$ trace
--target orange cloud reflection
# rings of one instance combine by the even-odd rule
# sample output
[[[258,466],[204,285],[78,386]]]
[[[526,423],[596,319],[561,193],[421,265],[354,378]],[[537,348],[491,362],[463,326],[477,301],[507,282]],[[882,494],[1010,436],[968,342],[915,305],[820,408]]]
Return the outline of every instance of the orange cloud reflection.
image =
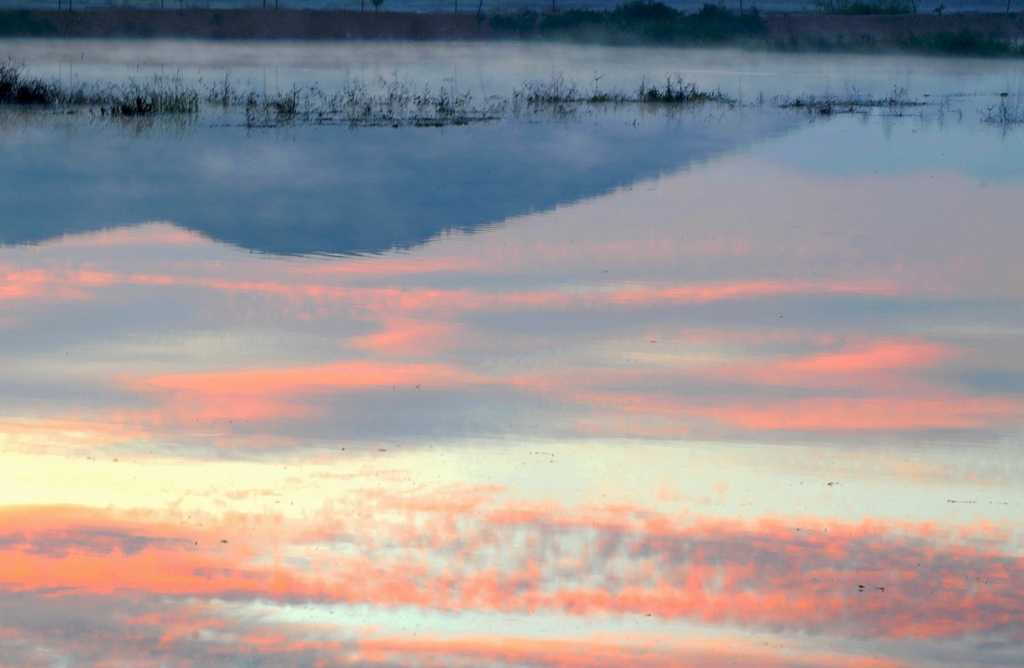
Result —
[[[61,591],[112,597],[134,592],[158,595],[359,603],[389,608],[394,606],[526,613],[543,610],[574,616],[637,614],[778,631],[793,630],[859,638],[904,639],[947,638],[973,634],[1024,640],[1024,561],[1010,546],[1006,532],[990,526],[956,528],[868,521],[856,524],[807,520],[799,526],[775,517],[748,523],[708,517],[685,520],[639,508],[577,508],[482,504],[484,497],[474,494],[470,503],[412,505],[378,490],[302,522],[270,516],[207,518],[201,524],[152,516],[68,508],[9,508],[0,512],[0,589],[13,592]]]

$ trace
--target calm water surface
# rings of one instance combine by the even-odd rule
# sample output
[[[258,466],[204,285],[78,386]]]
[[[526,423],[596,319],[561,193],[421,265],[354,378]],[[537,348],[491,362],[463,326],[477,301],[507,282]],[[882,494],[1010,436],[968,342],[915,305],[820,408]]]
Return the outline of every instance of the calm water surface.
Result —
[[[1019,665],[1024,654],[1024,194],[1024,134],[983,124],[976,113],[1021,76],[1019,64],[984,61],[812,58],[691,51],[702,85],[734,86],[760,75],[767,90],[821,93],[838,81],[860,90],[979,94],[894,117],[879,113],[821,119],[764,108],[600,111],[555,123],[499,123],[448,129],[242,128],[128,129],[76,118],[4,116],[0,135],[0,665],[680,666],[826,666]],[[485,79],[513,84],[551,64],[501,68],[490,45],[480,47]],[[825,79],[800,74],[824,66]],[[612,71],[599,57],[588,68]]]

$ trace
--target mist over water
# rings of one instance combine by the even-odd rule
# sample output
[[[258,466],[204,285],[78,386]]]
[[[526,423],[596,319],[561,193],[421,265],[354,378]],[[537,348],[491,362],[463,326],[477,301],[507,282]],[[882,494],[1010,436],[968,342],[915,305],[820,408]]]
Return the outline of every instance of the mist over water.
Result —
[[[176,54],[169,44],[7,42],[33,73],[68,74],[65,57],[82,48],[72,76],[119,81],[173,69],[188,80],[275,73],[281,88],[378,74],[499,93],[555,73],[610,88],[671,72],[744,101],[668,109],[634,104],[580,109],[572,115],[441,128],[223,127],[212,112],[184,125],[123,125],[77,115],[3,113],[0,133],[0,565],[0,664],[325,665],[872,666],[1017,665],[1024,652],[1024,458],[1024,270],[1024,155],[1021,126],[984,123],[981,113],[1022,80],[1016,62],[507,45],[214,45]],[[756,104],[756,95],[884,95],[900,86],[923,105],[826,114]]]
[[[955,95],[985,98],[990,105],[990,96],[1024,89],[1024,76],[1018,63],[996,59],[836,54],[788,54],[726,49],[614,47],[541,43],[391,42],[188,42],[185,50],[174,40],[90,40],[0,39],[0,53],[29,64],[31,73],[70,81],[122,83],[155,75],[178,76],[188,82],[220,82],[226,75],[239,86],[272,93],[315,84],[326,90],[334,90],[355,79],[371,82],[378,78],[406,80],[435,89],[445,86],[483,98],[492,95],[508,96],[527,80],[547,80],[559,74],[584,86],[633,91],[643,79],[657,82],[678,74],[706,90],[719,89],[743,102],[753,103],[759,95],[863,95],[881,97],[900,87],[913,97]]]

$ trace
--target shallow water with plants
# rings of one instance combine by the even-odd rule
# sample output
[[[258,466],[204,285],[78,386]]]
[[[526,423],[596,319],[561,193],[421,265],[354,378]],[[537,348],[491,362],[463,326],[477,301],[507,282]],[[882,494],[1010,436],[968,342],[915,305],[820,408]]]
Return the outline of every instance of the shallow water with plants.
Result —
[[[202,45],[180,54],[169,44],[13,42],[0,42],[25,76],[105,92],[157,78],[198,94],[198,107],[109,115],[95,99],[0,106],[0,665],[529,666],[1016,666],[1024,652],[1024,273],[1024,149],[1020,64],[998,61],[504,45]],[[413,101],[378,125],[295,114],[253,124],[246,95],[318,91],[330,96],[363,84],[378,103],[393,84],[411,92],[447,90],[503,111],[461,123],[415,123]],[[225,106],[208,93],[225,80],[233,91]]]

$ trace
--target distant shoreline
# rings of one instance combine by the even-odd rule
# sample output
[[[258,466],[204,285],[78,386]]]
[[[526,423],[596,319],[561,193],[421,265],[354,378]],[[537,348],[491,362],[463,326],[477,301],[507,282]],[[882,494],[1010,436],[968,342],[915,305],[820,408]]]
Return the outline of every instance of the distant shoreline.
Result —
[[[0,11],[0,37],[123,38],[167,38],[245,40],[532,40],[606,43],[601,34],[579,30],[545,34],[542,29],[503,29],[493,18],[513,15],[478,15],[471,11],[463,13],[374,12],[369,1],[367,11],[281,9],[169,9],[165,10],[135,9],[33,10]],[[762,45],[770,48],[851,51],[906,45],[911,50],[971,54],[973,42],[1010,44],[1010,54],[1020,53],[1024,37],[1024,12],[1009,15],[982,13],[853,16],[812,13],[764,13],[759,16],[764,25],[756,39],[741,35],[715,41],[715,45]],[[626,40],[613,37],[612,43],[658,43],[641,35],[626,35]],[[936,39],[957,42],[952,49],[928,48]],[[980,50],[977,55],[1001,55]],[[543,26],[544,14],[536,25]]]

